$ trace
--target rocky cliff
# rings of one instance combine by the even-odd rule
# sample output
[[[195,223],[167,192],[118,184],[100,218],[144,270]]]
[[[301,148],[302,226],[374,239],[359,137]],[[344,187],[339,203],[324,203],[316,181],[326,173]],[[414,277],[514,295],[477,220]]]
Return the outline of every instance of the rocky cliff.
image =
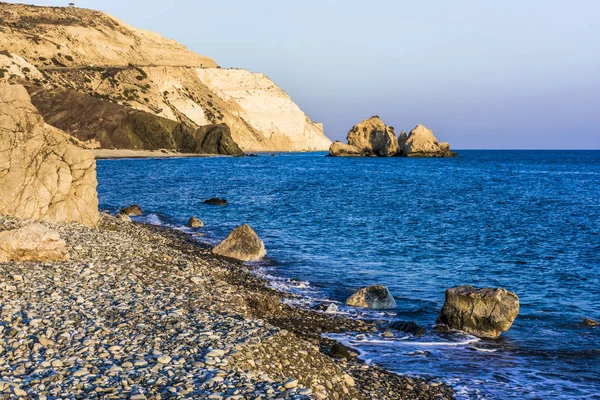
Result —
[[[126,107],[187,125],[193,130],[205,125],[225,124],[229,127],[233,141],[244,151],[279,151],[326,150],[331,143],[324,133],[322,125],[313,123],[290,98],[287,94],[264,75],[243,70],[218,68],[214,60],[190,51],[182,45],[153,33],[134,28],[114,18],[100,12],[76,8],[40,7],[0,3],[0,79],[31,83],[46,90],[59,89],[76,91],[87,96],[79,100],[93,99]],[[52,107],[44,107],[37,103],[47,121],[68,120],[73,116],[58,115]],[[109,113],[100,116],[99,131],[107,131],[101,122],[111,117]],[[84,135],[91,137],[97,133],[88,128]],[[62,125],[70,133],[80,128]],[[62,111],[68,113],[71,108],[65,105]],[[143,138],[142,132],[135,135]]]
[[[0,214],[14,216],[25,219],[61,222],[72,221],[88,225],[95,225],[99,218],[96,179],[95,161],[92,153],[81,149],[73,143],[75,139],[55,128],[46,124],[37,110],[32,104],[25,88],[19,85],[10,85],[0,82]]]

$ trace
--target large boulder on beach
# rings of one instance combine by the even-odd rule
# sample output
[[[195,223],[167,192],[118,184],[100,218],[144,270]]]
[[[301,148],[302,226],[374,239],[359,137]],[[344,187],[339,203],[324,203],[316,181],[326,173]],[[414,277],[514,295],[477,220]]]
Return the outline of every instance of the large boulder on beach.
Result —
[[[212,250],[214,254],[233,259],[246,262],[249,261],[257,261],[261,259],[266,255],[266,251],[264,243],[250,226],[246,224],[237,227],[230,233],[228,237]]]
[[[46,124],[38,111],[32,104],[29,95],[23,86],[0,83],[0,214],[36,221],[75,222],[90,226],[95,226],[99,219],[95,160],[93,154],[77,146],[77,141],[58,129]]]
[[[350,131],[347,136],[348,145],[355,147],[367,155],[382,156],[395,156],[398,148],[398,142],[393,127],[388,127],[378,116],[374,116],[354,126]]]
[[[398,150],[399,155],[409,157],[452,157],[457,155],[451,151],[449,143],[445,142],[438,142],[437,138],[434,136],[433,131],[423,125],[419,124],[405,137],[400,134],[400,143],[402,143]]]
[[[0,232],[0,262],[19,261],[51,261],[66,260],[68,257],[68,252],[65,241],[61,239],[59,233],[39,223],[33,223],[20,228]]]
[[[471,286],[459,286],[446,290],[445,302],[439,315],[437,322],[445,325],[452,329],[460,330],[480,337],[491,338],[496,338],[509,329],[519,312],[519,300],[516,294],[501,288],[489,288],[477,289]]]
[[[380,309],[387,309],[396,308],[397,305],[393,297],[387,288],[382,285],[375,285],[360,289],[346,300],[347,305],[367,308]]]

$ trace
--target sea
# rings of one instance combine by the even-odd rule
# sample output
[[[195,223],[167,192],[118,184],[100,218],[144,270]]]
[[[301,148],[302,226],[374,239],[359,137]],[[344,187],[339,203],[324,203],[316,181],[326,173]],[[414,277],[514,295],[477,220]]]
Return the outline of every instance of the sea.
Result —
[[[194,236],[206,243],[218,243],[236,226],[248,222],[265,242],[269,258],[257,266],[257,272],[269,279],[273,287],[299,295],[294,305],[307,308],[326,300],[337,302],[340,314],[353,318],[414,321],[426,330],[422,337],[395,331],[394,336],[345,334],[331,336],[360,351],[362,359],[400,374],[425,377],[453,385],[459,399],[600,399],[600,327],[584,326],[584,318],[600,319],[600,151],[459,151],[457,158],[435,159],[390,158],[332,158],[323,153],[261,154],[257,157],[232,158],[140,159],[98,160],[97,165],[100,208],[112,212],[128,204],[140,204],[145,214],[137,220],[184,229],[189,216],[198,216],[206,225]],[[433,329],[446,289],[458,285],[505,288],[520,296],[520,312],[511,329],[495,340],[481,339],[459,332],[439,333]],[[398,308],[379,312],[344,306],[345,299],[359,288],[374,284],[386,285],[397,301]],[[202,201],[215,196],[227,199],[228,206],[208,206]]]

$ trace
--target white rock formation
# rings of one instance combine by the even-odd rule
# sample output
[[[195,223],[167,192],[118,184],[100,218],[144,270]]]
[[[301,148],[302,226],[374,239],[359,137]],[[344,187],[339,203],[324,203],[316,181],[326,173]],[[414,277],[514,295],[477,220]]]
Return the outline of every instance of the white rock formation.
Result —
[[[68,252],[65,241],[61,239],[59,233],[50,229],[39,223],[33,223],[18,229],[9,230],[0,232],[0,262],[19,261],[51,261],[64,260],[68,258]]]
[[[44,123],[36,108],[31,103],[30,98],[24,87],[0,82],[0,214],[9,215],[24,219],[61,222],[72,221],[91,226],[96,224],[99,219],[95,162],[93,154],[72,144],[73,139],[59,130]]]

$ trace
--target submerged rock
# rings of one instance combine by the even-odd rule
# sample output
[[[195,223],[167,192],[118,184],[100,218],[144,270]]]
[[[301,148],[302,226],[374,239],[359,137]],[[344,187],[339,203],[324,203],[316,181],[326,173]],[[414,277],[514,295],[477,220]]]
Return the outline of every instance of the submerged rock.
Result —
[[[380,309],[387,309],[396,308],[397,305],[393,297],[387,288],[387,287],[380,285],[375,285],[360,289],[346,300],[347,305],[367,308]]]
[[[230,233],[228,237],[212,250],[213,253],[225,257],[247,262],[248,261],[257,261],[263,258],[266,254],[266,250],[263,242],[249,225],[245,224],[237,227]]]
[[[366,155],[364,151],[354,146],[337,141],[330,146],[329,151],[329,156],[346,157],[362,157]]]
[[[410,157],[452,157],[457,155],[451,151],[449,143],[445,142],[439,142],[433,134],[433,131],[423,125],[419,124],[412,130],[406,138],[402,137],[400,138],[400,142],[404,142],[399,151],[399,155]]]
[[[201,228],[205,225],[204,224],[201,220],[196,217],[192,216],[188,221],[187,226],[193,228]]]
[[[587,318],[585,320],[584,318],[583,324],[587,326],[594,327],[599,325],[599,323],[597,321]]]
[[[119,214],[124,214],[128,216],[138,216],[142,215],[142,210],[140,206],[135,204],[127,207],[123,208],[119,211]]]
[[[227,204],[227,200],[223,198],[224,199],[218,198],[211,198],[204,201],[203,204],[214,205],[225,205]]]
[[[0,214],[31,220],[40,220],[58,222],[75,222],[90,226],[95,225],[99,220],[95,158],[93,154],[75,145],[75,141],[63,132],[45,123],[38,110],[34,107],[24,86],[0,83]]]
[[[491,338],[498,338],[502,332],[509,330],[519,311],[519,300],[516,294],[501,288],[489,288],[477,289],[471,286],[459,286],[446,290],[445,302],[438,318],[437,322],[446,325],[451,329],[456,329],[482,337]]]
[[[388,328],[412,334],[416,336],[421,336],[425,333],[424,329],[417,324],[413,321],[406,322],[404,321],[394,321],[388,325]]]
[[[19,261],[55,261],[68,259],[68,253],[65,241],[61,239],[59,233],[50,229],[43,225],[38,223],[33,223],[17,229],[0,232],[0,262]]]

